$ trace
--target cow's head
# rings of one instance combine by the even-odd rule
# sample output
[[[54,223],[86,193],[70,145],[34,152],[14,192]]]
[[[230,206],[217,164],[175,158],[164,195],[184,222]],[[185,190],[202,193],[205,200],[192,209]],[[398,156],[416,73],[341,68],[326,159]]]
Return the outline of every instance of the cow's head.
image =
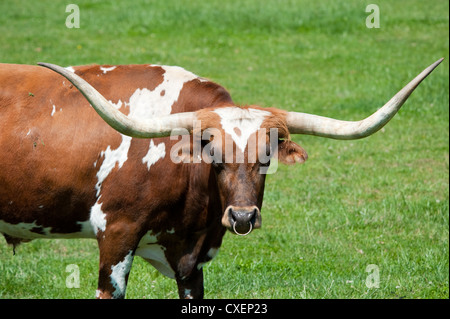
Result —
[[[274,108],[246,107],[228,105],[191,112],[173,114],[159,118],[144,121],[127,117],[115,108],[97,91],[85,81],[72,72],[55,65],[40,63],[64,76],[76,86],[97,112],[108,124],[121,133],[129,136],[143,138],[166,137],[175,134],[192,133],[201,137],[202,160],[209,162],[216,176],[223,211],[222,224],[236,234],[246,234],[261,226],[261,209],[266,172],[271,158],[275,156],[282,162],[290,164],[304,162],[307,158],[306,152],[298,145],[289,140],[290,134],[307,134],[337,139],[357,139],[369,136],[383,127],[397,112],[413,91],[420,83],[443,59],[442,58],[427,68],[401,90],[380,109],[364,120],[351,122],[338,120],[299,112],[288,112]]]
[[[287,112],[277,109],[254,106],[239,107],[234,105],[223,105],[220,107],[202,110],[197,112],[198,125],[194,125],[194,145],[196,140],[201,141],[202,145],[201,160],[210,163],[216,177],[220,200],[223,208],[222,224],[235,234],[244,235],[250,233],[253,229],[261,227],[261,208],[266,174],[270,173],[269,168],[271,161],[275,158],[285,163],[303,163],[307,158],[307,154],[300,146],[289,140],[289,132],[286,122]]]

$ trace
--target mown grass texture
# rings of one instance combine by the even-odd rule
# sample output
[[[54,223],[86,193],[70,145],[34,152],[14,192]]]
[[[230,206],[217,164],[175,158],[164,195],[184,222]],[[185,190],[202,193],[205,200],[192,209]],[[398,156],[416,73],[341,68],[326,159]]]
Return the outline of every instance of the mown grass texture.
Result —
[[[277,172],[267,178],[263,210],[263,228],[244,238],[226,234],[219,254],[205,269],[205,298],[449,298],[449,198],[448,25],[448,1],[375,1],[380,9],[380,29],[366,28],[366,6],[374,1],[297,0],[283,1],[176,1],[76,1],[80,9],[80,29],[66,29],[66,1],[0,1],[0,62],[34,64],[39,61],[63,65],[148,63],[178,65],[221,84],[229,90],[237,103],[277,107],[348,120],[359,120],[371,114],[425,67],[441,57],[447,58],[420,86],[392,121],[381,131],[369,138],[355,141],[338,141],[309,136],[292,136],[309,154],[308,162],[299,166],[279,166]],[[36,240],[18,247],[15,256],[2,238],[0,244],[0,298],[93,298],[96,288],[98,265],[98,251],[94,240]],[[127,298],[177,298],[176,283],[160,274],[140,258],[136,258],[129,279]],[[80,288],[66,288],[68,264],[77,264],[80,270]],[[369,288],[365,283],[371,273],[366,271],[368,265],[377,265],[379,272],[379,286]]]

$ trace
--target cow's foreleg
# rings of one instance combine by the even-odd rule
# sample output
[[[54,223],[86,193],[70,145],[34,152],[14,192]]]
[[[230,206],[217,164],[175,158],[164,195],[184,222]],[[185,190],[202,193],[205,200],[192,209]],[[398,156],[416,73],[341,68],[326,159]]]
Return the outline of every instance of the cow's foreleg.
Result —
[[[176,277],[178,287],[178,291],[180,299],[203,299],[204,293],[203,276],[203,272],[201,267],[199,270],[192,271],[192,273],[187,277]]]
[[[111,298],[124,298],[129,274],[132,264],[137,243],[132,234],[127,234],[121,231],[117,232],[113,232],[106,229],[105,232],[98,232],[101,234],[97,234],[100,253],[99,278],[98,283],[98,288],[96,292],[96,298],[102,299]]]

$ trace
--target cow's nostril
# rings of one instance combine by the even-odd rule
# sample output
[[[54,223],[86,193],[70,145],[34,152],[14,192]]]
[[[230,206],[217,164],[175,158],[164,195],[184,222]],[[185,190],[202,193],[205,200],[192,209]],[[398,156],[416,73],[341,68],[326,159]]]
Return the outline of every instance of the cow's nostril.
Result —
[[[255,208],[254,207],[252,215],[251,220],[250,220],[252,224],[255,224],[258,211],[258,210],[259,209]]]
[[[246,224],[250,222],[254,222],[257,213],[257,209],[247,210],[249,209],[236,209],[230,208],[229,211],[231,221],[239,223]]]
[[[228,211],[228,215],[231,222],[232,225],[235,221],[236,223],[236,220],[234,212],[232,208],[229,208]]]

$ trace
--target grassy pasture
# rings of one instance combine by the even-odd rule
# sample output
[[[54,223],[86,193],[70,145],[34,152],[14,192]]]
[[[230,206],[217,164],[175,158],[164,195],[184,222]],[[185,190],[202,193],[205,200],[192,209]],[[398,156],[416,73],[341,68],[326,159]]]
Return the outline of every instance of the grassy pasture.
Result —
[[[152,63],[182,66],[199,75],[210,78],[226,87],[238,103],[277,107],[348,120],[359,120],[372,113],[424,68],[442,56],[447,58],[420,86],[386,128],[366,139],[353,141],[338,141],[308,136],[292,136],[309,154],[308,162],[299,166],[279,166],[276,174],[268,175],[263,208],[263,228],[244,238],[226,234],[219,255],[205,269],[205,298],[449,298],[449,69],[448,65],[449,3],[444,0],[375,1],[380,9],[380,28],[367,29],[365,7],[374,1],[299,0],[279,1],[204,1],[200,0],[122,1],[77,0],[80,10],[80,29],[66,29],[66,2],[45,0],[37,1],[0,1],[0,62],[34,64],[39,61],[63,65]],[[15,256],[2,237],[0,243],[0,298],[93,298],[97,281],[98,253],[95,240],[36,240],[18,247]],[[136,258],[130,276],[126,298],[177,298],[176,283],[160,274],[140,258]],[[66,288],[66,267],[69,263],[78,265],[80,272],[80,288]],[[374,274],[369,265],[376,265],[379,277],[379,288],[367,286]]]

